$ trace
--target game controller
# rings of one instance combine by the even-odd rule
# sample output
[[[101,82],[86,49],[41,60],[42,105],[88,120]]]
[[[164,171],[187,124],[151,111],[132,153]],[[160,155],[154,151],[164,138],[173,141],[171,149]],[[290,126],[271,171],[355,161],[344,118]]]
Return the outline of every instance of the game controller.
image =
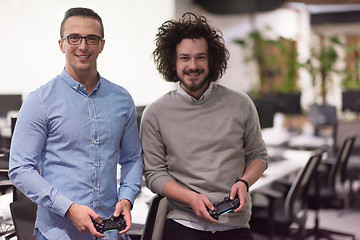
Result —
[[[217,220],[218,220],[219,216],[224,214],[227,213],[232,212],[241,205],[238,197],[237,195],[232,201],[227,195],[222,202],[214,202],[213,205],[215,209],[213,211],[209,210],[210,216]]]
[[[124,217],[121,213],[118,217],[111,216],[109,219],[102,218],[102,222],[100,224],[92,220],[94,224],[94,226],[99,233],[103,233],[107,231],[114,230],[116,229],[120,231],[126,228],[126,220],[125,222]]]

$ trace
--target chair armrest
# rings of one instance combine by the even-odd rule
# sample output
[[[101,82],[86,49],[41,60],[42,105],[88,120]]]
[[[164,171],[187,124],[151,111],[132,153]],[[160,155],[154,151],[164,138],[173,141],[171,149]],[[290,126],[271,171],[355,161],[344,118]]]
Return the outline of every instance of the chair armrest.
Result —
[[[285,193],[286,195],[289,190],[292,184],[291,180],[290,180],[286,178],[282,178],[277,180],[273,183],[276,185],[280,185],[279,186],[285,189]]]
[[[273,189],[265,188],[261,188],[251,192],[254,194],[259,194],[267,198],[269,202],[268,201],[268,205],[266,208],[267,221],[268,223],[269,229],[273,229],[275,222],[275,201],[279,199],[284,199],[284,193]],[[271,235],[273,234],[271,231]]]
[[[10,180],[0,180],[0,186],[13,186],[13,185]]]
[[[11,153],[10,152],[10,149],[3,147],[0,148],[0,153],[7,154]]]

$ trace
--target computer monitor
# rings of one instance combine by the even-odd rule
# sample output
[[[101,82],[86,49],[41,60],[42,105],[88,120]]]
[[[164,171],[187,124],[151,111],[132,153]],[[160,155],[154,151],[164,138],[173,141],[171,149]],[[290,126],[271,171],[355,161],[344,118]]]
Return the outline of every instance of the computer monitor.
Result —
[[[360,111],[360,91],[343,91],[342,94],[342,110],[345,111],[350,111],[359,113]]]
[[[275,112],[283,113],[288,114],[302,114],[301,103],[300,104],[301,100],[300,101],[301,96],[299,92],[299,94],[289,94],[276,93],[272,94],[268,94],[264,96],[264,98],[273,99],[274,102],[275,100]]]
[[[0,117],[6,117],[9,111],[18,111],[20,108],[22,104],[22,95],[20,94],[0,94]]]
[[[256,107],[258,114],[261,128],[268,128],[273,127],[275,110],[275,103],[273,100],[263,99],[253,99],[253,101]]]

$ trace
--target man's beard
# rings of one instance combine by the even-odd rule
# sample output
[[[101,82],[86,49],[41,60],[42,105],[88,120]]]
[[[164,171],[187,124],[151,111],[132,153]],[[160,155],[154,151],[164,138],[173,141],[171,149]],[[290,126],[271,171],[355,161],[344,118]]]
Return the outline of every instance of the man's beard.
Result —
[[[184,80],[179,78],[179,80],[183,86],[184,86],[189,90],[193,92],[195,92],[202,88],[203,88],[203,86],[209,83],[208,78],[207,76],[203,81],[198,84],[194,84],[190,83],[191,84],[186,84]],[[203,71],[201,70],[196,70],[194,71],[186,72],[187,74],[194,73],[203,73]],[[194,81],[189,80],[192,82]],[[185,73],[184,74],[185,76]]]

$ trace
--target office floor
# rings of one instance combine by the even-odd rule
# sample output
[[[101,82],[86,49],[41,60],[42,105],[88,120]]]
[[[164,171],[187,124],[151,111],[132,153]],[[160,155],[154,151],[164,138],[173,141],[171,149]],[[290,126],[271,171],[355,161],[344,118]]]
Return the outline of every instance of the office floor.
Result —
[[[319,223],[319,229],[324,230],[331,230],[336,231],[353,234],[355,235],[356,240],[360,240],[360,192],[358,192],[356,198],[358,202],[354,202],[352,207],[348,209],[336,210],[330,209],[324,210],[320,210],[318,215]],[[315,223],[315,218],[316,214],[313,210],[309,210],[308,217],[306,225],[306,229],[310,231],[314,229]],[[331,239],[336,240],[344,240],[351,239],[348,237],[343,237],[338,235],[334,235]],[[255,240],[264,240],[268,239],[268,237],[255,234]],[[284,239],[279,237],[275,237],[271,240],[275,240]],[[306,240],[315,240],[315,237],[310,237]],[[289,240],[294,238],[285,238],[285,240]]]

